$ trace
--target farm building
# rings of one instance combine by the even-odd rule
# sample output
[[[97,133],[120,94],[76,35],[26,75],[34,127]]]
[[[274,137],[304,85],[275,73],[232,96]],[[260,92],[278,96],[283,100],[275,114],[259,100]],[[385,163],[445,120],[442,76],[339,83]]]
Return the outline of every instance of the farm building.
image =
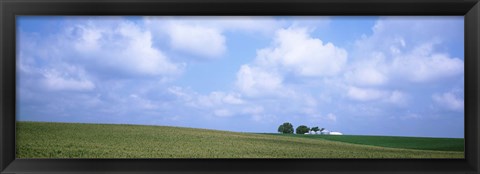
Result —
[[[321,132],[319,131],[310,131],[308,132],[303,134],[321,134]]]
[[[325,135],[329,135],[330,133],[330,131],[326,129],[322,131],[321,130],[320,134]]]
[[[323,135],[344,135],[340,132],[335,132],[331,131],[324,129],[326,130],[321,131],[320,133]]]
[[[330,135],[344,135],[340,132],[330,132],[329,136]]]

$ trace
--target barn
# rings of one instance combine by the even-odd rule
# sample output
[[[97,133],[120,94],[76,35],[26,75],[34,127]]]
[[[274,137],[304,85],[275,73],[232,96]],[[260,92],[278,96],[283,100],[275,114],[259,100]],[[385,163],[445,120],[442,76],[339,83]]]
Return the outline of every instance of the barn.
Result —
[[[340,132],[330,132],[329,136],[330,135],[344,135]]]
[[[320,133],[323,135],[343,135],[343,133],[339,132],[330,131],[325,129],[326,130],[321,131]]]
[[[329,135],[330,133],[330,131],[326,129],[324,129],[324,130],[320,132],[320,134],[325,135]]]

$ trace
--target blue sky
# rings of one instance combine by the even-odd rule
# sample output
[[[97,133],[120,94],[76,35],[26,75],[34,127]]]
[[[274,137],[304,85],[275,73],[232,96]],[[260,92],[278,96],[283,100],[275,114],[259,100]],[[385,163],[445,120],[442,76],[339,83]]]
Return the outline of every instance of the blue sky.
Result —
[[[275,132],[281,123],[290,122],[296,127],[300,125],[317,126],[347,134],[442,137],[464,137],[464,41],[463,16],[435,17],[207,17],[40,17],[22,16],[17,18],[17,121],[36,121],[137,124],[177,126],[248,132]]]

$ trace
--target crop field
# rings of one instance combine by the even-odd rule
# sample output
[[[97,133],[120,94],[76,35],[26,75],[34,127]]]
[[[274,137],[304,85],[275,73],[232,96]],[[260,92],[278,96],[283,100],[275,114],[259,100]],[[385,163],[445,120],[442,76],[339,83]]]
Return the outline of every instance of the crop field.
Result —
[[[332,135],[307,135],[285,134],[269,134],[271,135],[297,137],[315,139],[320,139],[336,141],[357,144],[370,145],[374,146],[387,147],[409,149],[427,150],[446,151],[453,151],[464,152],[464,138],[439,138],[417,137],[406,137],[384,136],[374,136],[352,135],[344,135],[340,136]]]
[[[464,158],[463,152],[457,151],[422,150],[385,147],[355,144],[318,138],[310,138],[234,132],[176,127],[160,126],[151,126],[108,124],[53,123],[41,122],[17,122],[17,143],[16,152],[17,158]]]

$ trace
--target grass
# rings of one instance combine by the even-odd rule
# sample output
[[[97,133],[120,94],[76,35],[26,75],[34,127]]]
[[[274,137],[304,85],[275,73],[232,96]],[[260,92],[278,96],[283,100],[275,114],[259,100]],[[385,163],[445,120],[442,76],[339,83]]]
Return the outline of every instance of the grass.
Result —
[[[283,136],[233,132],[176,127],[158,126],[123,125],[64,123],[26,122],[17,122],[17,141],[16,152],[17,158],[464,158],[463,152],[445,151],[417,150],[380,147],[361,145],[321,139],[303,138]]]
[[[418,137],[406,137],[384,136],[373,136],[351,135],[344,135],[340,136],[334,135],[307,135],[285,134],[270,134],[273,135],[282,136],[297,137],[313,139],[319,139],[335,141],[357,144],[377,146],[384,147],[399,148],[410,149],[427,150],[444,151],[451,151],[464,152],[464,138],[440,138]]]

